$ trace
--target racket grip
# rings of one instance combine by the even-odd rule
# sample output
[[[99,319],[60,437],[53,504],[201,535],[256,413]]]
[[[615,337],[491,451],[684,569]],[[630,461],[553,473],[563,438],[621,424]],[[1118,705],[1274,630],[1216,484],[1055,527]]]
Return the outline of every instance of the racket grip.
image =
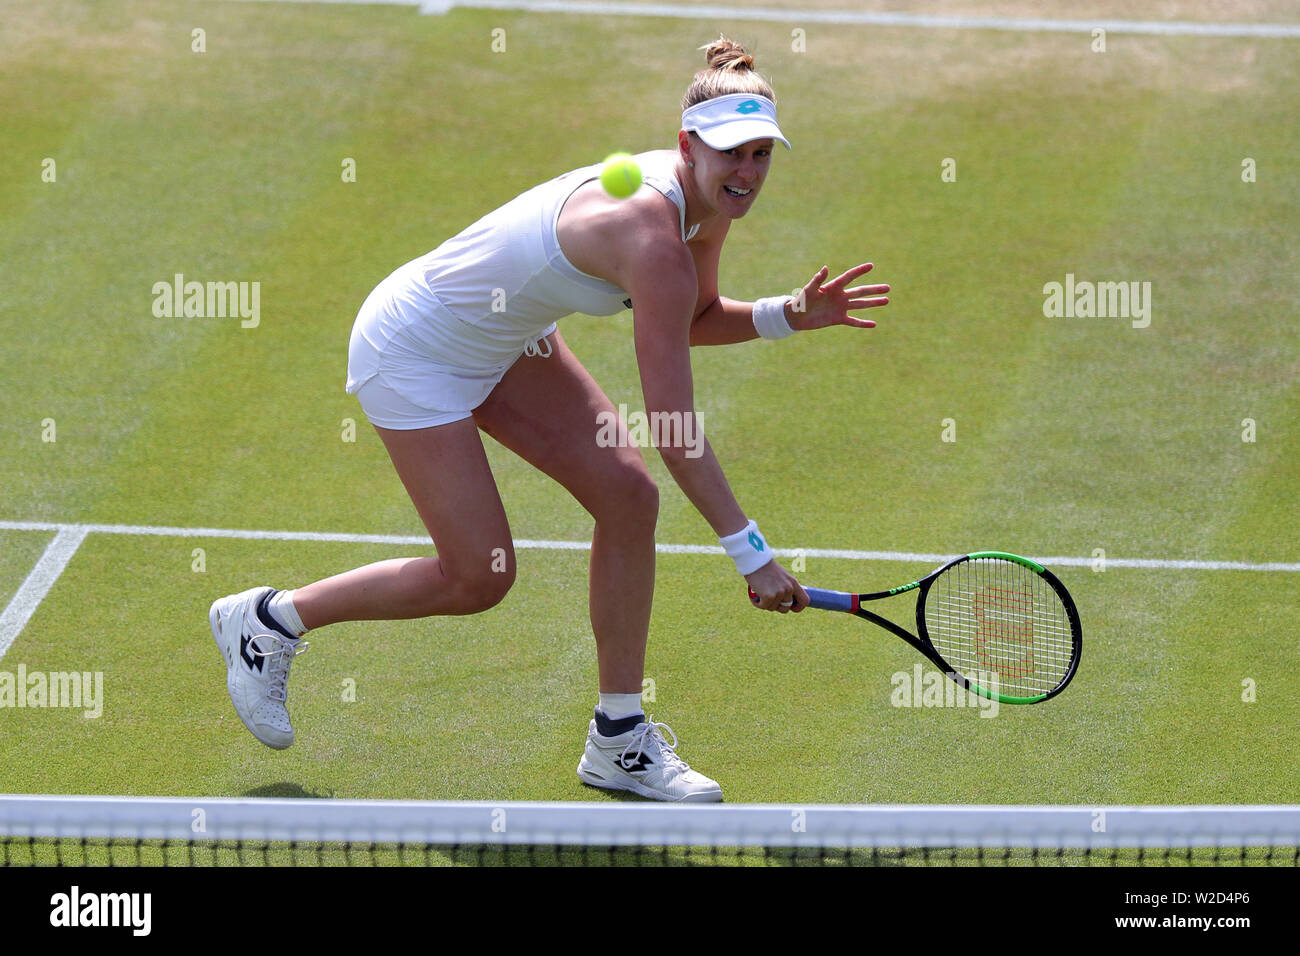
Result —
[[[820,609],[853,613],[858,609],[857,595],[852,593],[809,587],[804,588],[810,600],[809,606]]]
[[[809,606],[820,609],[853,612],[857,610],[857,595],[851,593],[808,587],[804,588],[810,600]],[[753,590],[749,588],[749,596],[752,602],[757,603],[758,597]]]

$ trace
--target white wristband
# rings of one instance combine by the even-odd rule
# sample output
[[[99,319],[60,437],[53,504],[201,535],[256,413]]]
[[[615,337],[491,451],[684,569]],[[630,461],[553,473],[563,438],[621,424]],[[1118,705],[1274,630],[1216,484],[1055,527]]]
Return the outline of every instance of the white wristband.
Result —
[[[743,576],[754,572],[773,560],[772,550],[759,531],[755,521],[750,520],[744,529],[734,534],[719,539],[720,544],[735,563],[738,572]]]
[[[758,334],[763,338],[774,339],[784,338],[794,333],[785,316],[785,305],[794,297],[787,295],[762,298],[755,302],[753,308],[753,323]]]

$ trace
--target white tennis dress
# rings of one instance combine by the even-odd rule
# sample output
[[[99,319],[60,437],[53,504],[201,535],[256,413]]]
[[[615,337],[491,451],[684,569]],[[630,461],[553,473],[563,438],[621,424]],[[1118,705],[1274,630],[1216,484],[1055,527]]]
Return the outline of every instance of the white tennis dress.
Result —
[[[631,306],[627,293],[612,283],[577,270],[561,251],[556,228],[562,206],[578,187],[600,176],[601,164],[575,169],[523,193],[426,254],[398,268],[373,290],[362,305],[351,334],[346,392],[357,395],[370,422],[381,427],[410,430],[468,418],[520,356],[538,348],[541,339],[556,329],[556,319],[577,312],[595,316],[612,315]],[[653,151],[637,155],[645,184],[671,199],[678,208],[683,243],[698,229],[685,230],[685,197],[673,171],[675,152]]]

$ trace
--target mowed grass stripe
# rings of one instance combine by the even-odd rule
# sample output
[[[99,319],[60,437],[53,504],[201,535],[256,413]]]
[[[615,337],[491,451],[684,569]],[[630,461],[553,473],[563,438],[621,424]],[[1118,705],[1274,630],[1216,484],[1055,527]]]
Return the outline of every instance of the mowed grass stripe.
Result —
[[[257,280],[261,243],[273,240],[303,179],[305,153],[281,148],[312,127],[299,109],[281,103],[272,120],[260,126],[250,105],[267,99],[260,72],[242,70],[237,51],[250,43],[209,19],[212,43],[208,55],[189,52],[190,20],[159,4],[133,3],[101,22],[102,7],[90,12],[87,59],[108,92],[93,118],[79,127],[63,151],[58,201],[41,199],[40,223],[19,232],[27,244],[14,259],[17,282],[6,291],[10,314],[23,324],[24,335],[15,337],[15,366],[32,370],[29,385],[9,395],[4,418],[20,447],[34,447],[44,416],[56,419],[60,439],[43,470],[20,472],[11,490],[36,507],[93,513],[107,492],[109,510],[120,509],[152,468],[170,490],[178,486],[186,459],[170,463],[161,452],[173,449],[192,460],[220,439],[217,432],[178,428],[145,452],[146,468],[129,450],[135,434],[161,407],[188,409],[222,397],[192,371],[214,341],[250,334],[236,319],[160,319],[151,315],[153,283],[183,272],[200,281]],[[65,94],[75,104],[81,92],[47,76],[44,102],[53,111]],[[239,382],[250,340],[244,337],[225,363],[224,372]],[[253,192],[255,201],[232,211],[231,194]],[[267,171],[281,167],[288,173],[268,189]],[[305,96],[311,84],[302,79],[292,95]],[[263,281],[271,300],[274,309],[275,283]],[[97,30],[110,38],[94,44]]]

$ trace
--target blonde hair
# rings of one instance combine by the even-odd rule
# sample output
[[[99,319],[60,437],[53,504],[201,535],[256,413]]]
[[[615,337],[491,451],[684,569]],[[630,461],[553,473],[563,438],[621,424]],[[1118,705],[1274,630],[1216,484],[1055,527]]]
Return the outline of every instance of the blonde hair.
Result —
[[[705,51],[708,67],[696,73],[682,100],[683,111],[701,102],[725,95],[743,93],[763,96],[776,102],[775,95],[770,85],[754,68],[754,57],[746,53],[743,46],[721,35],[717,40],[698,49]]]

